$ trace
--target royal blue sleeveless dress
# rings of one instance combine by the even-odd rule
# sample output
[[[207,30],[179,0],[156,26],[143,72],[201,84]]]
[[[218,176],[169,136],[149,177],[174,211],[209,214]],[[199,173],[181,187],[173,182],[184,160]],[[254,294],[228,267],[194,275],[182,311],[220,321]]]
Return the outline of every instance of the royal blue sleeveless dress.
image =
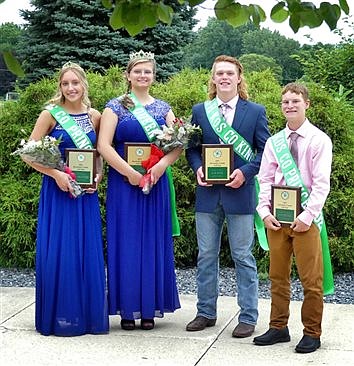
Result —
[[[88,333],[97,334],[108,332],[108,313],[106,295],[106,287],[103,252],[101,219],[97,192],[74,199],[69,197],[68,192],[61,191],[53,178],[44,174],[40,195],[37,230],[36,255],[36,299],[35,322],[37,331],[44,335],[75,336]],[[50,135],[56,138],[62,137],[62,141],[59,146],[63,157],[65,148],[76,148],[68,133],[57,123]],[[89,137],[93,145],[96,143],[96,135],[92,128],[87,114],[71,115]]]
[[[108,292],[109,314],[120,314],[122,319],[151,319],[155,317],[163,317],[165,312],[173,312],[180,307],[175,276],[173,244],[168,180],[165,173],[147,196],[143,193],[140,187],[131,185],[122,175],[112,168],[109,168],[106,205],[107,227],[107,246]],[[143,129],[135,117],[116,98],[108,102],[106,107],[110,108],[118,117],[118,122],[113,140],[114,147],[120,156],[124,158],[124,142],[149,142]],[[156,100],[151,104],[146,106],[147,111],[155,118],[159,125],[165,124],[165,116],[171,108],[168,104],[160,100]]]

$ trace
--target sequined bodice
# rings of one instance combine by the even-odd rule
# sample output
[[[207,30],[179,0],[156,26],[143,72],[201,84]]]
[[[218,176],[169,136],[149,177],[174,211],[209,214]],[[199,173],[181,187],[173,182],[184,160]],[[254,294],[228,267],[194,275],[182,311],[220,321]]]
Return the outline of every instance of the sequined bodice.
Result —
[[[76,115],[70,114],[70,115],[75,121],[83,130],[87,135],[91,141],[94,147],[96,144],[96,135],[89,117],[87,113],[81,114],[74,114]],[[74,143],[66,131],[62,127],[58,122],[50,134],[50,136],[57,138],[61,137],[62,141],[59,146],[61,153],[64,158],[65,152],[64,154],[66,148],[74,148],[76,147]]]
[[[118,122],[113,141],[117,148],[125,142],[149,142],[144,131],[139,122],[132,113],[121,104],[119,98],[115,98],[108,102],[106,106],[111,109],[118,116]],[[168,103],[158,99],[155,99],[153,103],[145,106],[147,111],[156,121],[161,126],[166,123],[166,115],[171,108]]]

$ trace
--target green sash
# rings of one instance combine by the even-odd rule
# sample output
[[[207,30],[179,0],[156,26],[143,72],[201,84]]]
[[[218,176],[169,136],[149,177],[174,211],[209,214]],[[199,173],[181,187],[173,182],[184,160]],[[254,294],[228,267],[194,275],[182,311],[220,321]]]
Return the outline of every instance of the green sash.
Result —
[[[283,130],[271,137],[272,143],[279,166],[282,172],[287,185],[292,186],[301,187],[301,204],[303,208],[305,208],[309,198],[310,194],[307,188],[304,184],[300,173],[292,157],[286,139],[285,130]],[[323,290],[325,295],[332,294],[334,291],[334,285],[332,269],[330,256],[326,226],[322,211],[321,213],[313,220],[320,232],[324,272],[323,275]]]
[[[208,120],[214,131],[225,144],[232,144],[234,152],[244,160],[244,161],[249,162],[254,159],[255,155],[251,146],[241,135],[230,126],[220,114],[216,98],[211,101],[206,101],[204,104],[205,109]],[[257,212],[255,212],[254,217],[255,227],[259,243],[264,250],[268,250],[268,244],[263,219],[262,221]],[[257,178],[255,176],[256,198],[256,203],[258,204],[259,183]]]
[[[135,95],[131,92],[129,95],[133,101],[135,106],[132,108],[130,108],[130,112],[135,116],[140,124],[144,130],[149,141],[153,142],[155,136],[153,131],[160,128],[160,127],[154,118],[147,112],[145,108],[138,100]],[[180,236],[180,227],[177,214],[176,205],[175,190],[173,182],[173,177],[170,165],[166,170],[169,185],[170,197],[171,212],[172,224],[172,236]]]
[[[93,145],[92,145],[91,141],[81,127],[77,125],[75,121],[62,107],[58,105],[50,104],[45,107],[51,114],[54,118],[63,128],[67,132],[78,149],[93,149]]]

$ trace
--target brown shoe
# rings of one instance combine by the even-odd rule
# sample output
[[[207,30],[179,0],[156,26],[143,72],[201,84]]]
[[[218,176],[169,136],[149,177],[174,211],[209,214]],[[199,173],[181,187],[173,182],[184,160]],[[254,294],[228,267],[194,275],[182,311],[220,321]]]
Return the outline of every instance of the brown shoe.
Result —
[[[252,335],[255,329],[255,326],[253,325],[240,322],[235,328],[232,333],[232,336],[238,338],[244,338],[248,337]]]
[[[197,316],[197,317],[187,324],[186,329],[188,331],[199,331],[203,330],[207,327],[210,327],[215,325],[216,321],[216,319],[209,319],[203,316]]]

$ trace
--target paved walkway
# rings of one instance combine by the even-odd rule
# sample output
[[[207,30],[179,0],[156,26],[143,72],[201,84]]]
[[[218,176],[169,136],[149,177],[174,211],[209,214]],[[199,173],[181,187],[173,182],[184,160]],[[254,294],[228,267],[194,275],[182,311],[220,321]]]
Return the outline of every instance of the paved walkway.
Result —
[[[291,315],[289,323],[291,342],[262,347],[251,344],[253,337],[242,339],[231,338],[231,334],[237,322],[238,309],[232,297],[219,297],[218,306],[218,320],[216,325],[201,332],[185,332],[185,324],[195,316],[195,296],[189,295],[180,296],[182,308],[162,319],[157,319],[155,329],[151,331],[135,330],[130,332],[121,330],[118,316],[110,317],[110,330],[109,335],[88,335],[77,337],[68,337],[42,336],[34,330],[34,288],[9,288],[1,287],[0,292],[0,364],[5,366],[14,365],[38,366],[43,365],[150,365],[212,366],[223,365],[333,365],[340,366],[353,364],[354,356],[354,305],[346,305],[324,304],[322,347],[312,354],[296,354],[293,349],[302,336],[302,327],[300,319],[301,302],[291,302]],[[255,335],[259,335],[268,329],[270,300],[260,300],[259,305],[260,316]]]

